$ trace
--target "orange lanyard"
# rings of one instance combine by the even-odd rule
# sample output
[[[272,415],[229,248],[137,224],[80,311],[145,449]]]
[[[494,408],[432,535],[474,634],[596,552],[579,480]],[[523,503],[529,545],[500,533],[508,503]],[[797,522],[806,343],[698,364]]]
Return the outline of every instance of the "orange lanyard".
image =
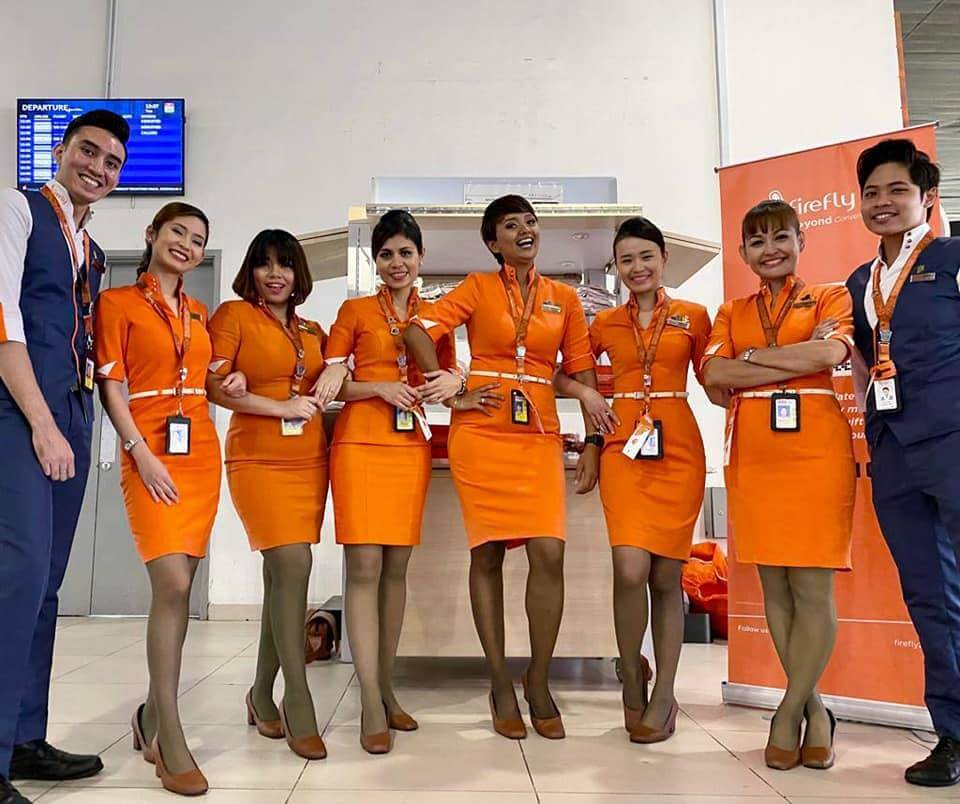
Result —
[[[175,390],[178,411],[178,415],[183,415],[183,389],[187,374],[185,362],[191,341],[191,315],[188,303],[188,298],[182,289],[182,279],[178,287],[179,313],[183,335],[182,339],[178,338],[173,323],[168,315],[166,306],[157,301],[154,292],[145,274],[141,274],[137,281],[138,286],[148,302],[164,321],[170,330],[179,365]]]
[[[403,332],[406,328],[406,323],[400,321],[393,300],[390,288],[384,285],[377,294],[378,302],[387,324],[397,352],[397,363],[401,382],[408,385],[409,371],[409,363],[406,345],[403,339]],[[416,317],[419,311],[419,296],[417,290],[413,288],[408,299],[407,310],[407,322]]]
[[[301,323],[295,313],[291,313],[289,325],[282,323],[261,298],[259,304],[260,309],[273,321],[280,326],[284,334],[293,347],[295,355],[295,365],[290,384],[290,397],[295,398],[299,396],[302,389],[302,382],[305,375],[305,350],[300,332]]]
[[[512,293],[505,269],[501,269],[500,275],[506,294],[516,333],[515,348],[518,381],[521,382],[525,372],[525,361],[526,349],[525,340],[528,327],[533,312],[540,276],[536,274],[533,282],[529,287],[526,302],[521,313]]]
[[[644,344],[643,337],[638,318],[638,311],[633,297],[626,307],[631,323],[635,339],[638,359],[643,371],[643,415],[647,416],[650,406],[650,396],[652,389],[652,370],[656,354],[669,313],[670,300],[663,288],[658,288],[656,295],[654,329],[648,346]]]
[[[872,281],[872,295],[878,322],[874,331],[875,363],[874,369],[879,369],[881,373],[891,376],[896,373],[890,355],[890,350],[892,338],[891,321],[900,293],[922,251],[935,239],[933,233],[928,231],[918,244],[905,263],[890,294],[884,303],[880,286],[880,265],[874,271]]]
[[[805,285],[801,279],[797,278],[775,321],[771,322],[770,314],[764,301],[762,292],[757,294],[756,303],[761,323],[768,348],[776,346],[779,331],[788,313]]]

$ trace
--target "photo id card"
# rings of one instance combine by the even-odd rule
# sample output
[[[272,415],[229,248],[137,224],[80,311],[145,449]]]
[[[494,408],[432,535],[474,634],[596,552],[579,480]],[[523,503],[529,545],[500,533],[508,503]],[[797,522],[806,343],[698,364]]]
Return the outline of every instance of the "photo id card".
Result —
[[[304,435],[303,434],[306,421],[300,417],[295,419],[281,419],[281,435],[285,437],[298,436]]]
[[[771,429],[776,432],[796,432],[800,430],[800,398],[798,394],[781,392],[771,395]]]
[[[663,433],[661,421],[645,418],[638,421],[633,432],[622,449],[623,454],[632,459],[663,459]]]
[[[415,429],[415,419],[413,411],[404,409],[399,407],[395,407],[394,428],[395,432],[413,432]]]
[[[84,389],[89,392],[93,392],[95,385],[95,364],[92,358],[87,358],[85,362],[84,380],[83,385]]]
[[[873,383],[873,392],[876,412],[901,412],[901,406],[898,379],[897,375],[886,379],[876,379]]]
[[[511,392],[511,417],[512,423],[522,425],[528,425],[530,422],[530,414],[529,401],[522,391],[514,388]]]
[[[166,430],[165,453],[169,455],[190,455],[190,442],[191,422],[189,418],[181,416],[171,416],[166,418]]]

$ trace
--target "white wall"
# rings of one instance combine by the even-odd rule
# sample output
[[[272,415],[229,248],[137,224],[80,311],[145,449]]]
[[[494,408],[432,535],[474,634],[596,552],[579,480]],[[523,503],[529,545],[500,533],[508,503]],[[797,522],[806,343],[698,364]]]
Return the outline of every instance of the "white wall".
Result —
[[[665,229],[719,242],[719,207],[714,170],[719,158],[712,8],[710,0],[683,0],[670,6],[635,0],[465,3],[299,2],[280,0],[252,9],[236,2],[171,0],[156,4],[119,0],[115,96],[177,95],[188,99],[187,199],[205,208],[213,221],[211,248],[223,249],[223,297],[250,237],[259,229],[277,225],[298,233],[345,224],[347,206],[367,200],[370,177],[395,175],[610,175],[619,177],[621,201],[640,204]],[[881,107],[898,110],[892,9],[888,0],[810,1],[796,12],[749,0],[733,0],[726,5],[726,64],[734,159],[743,159],[877,130]],[[0,30],[51,31],[53,60],[39,58],[26,36],[12,37],[0,75],[0,156],[0,182],[14,182],[14,98],[27,95],[99,95],[103,85],[106,1],[37,2],[0,5]],[[210,603],[224,605],[260,602],[259,558],[251,554],[226,490],[211,549]],[[100,204],[92,232],[106,249],[139,248],[145,226],[159,201],[111,199]],[[310,598],[321,599],[340,589],[339,564],[328,523],[319,550]],[[715,309],[722,297],[719,259],[683,287],[682,295]],[[339,279],[317,287],[306,312],[328,326],[346,288]],[[718,462],[720,418],[695,400],[712,464]],[[820,63],[804,93],[797,64]],[[850,31],[874,35],[872,47],[842,41]],[[827,29],[839,31],[837,47],[823,47]],[[873,99],[877,113],[861,114],[859,100]],[[758,102],[746,88],[765,87]]]

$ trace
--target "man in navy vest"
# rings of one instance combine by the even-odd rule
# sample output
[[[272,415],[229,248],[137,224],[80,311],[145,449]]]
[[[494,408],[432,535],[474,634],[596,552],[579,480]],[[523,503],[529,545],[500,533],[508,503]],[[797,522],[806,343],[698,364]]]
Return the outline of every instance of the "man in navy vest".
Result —
[[[866,419],[866,435],[871,454],[873,501],[880,526],[899,571],[903,595],[920,640],[925,666],[925,700],[940,741],[928,757],[905,770],[906,781],[923,786],[947,786],[960,782],[960,474],[957,470],[960,443],[960,238],[935,238],[927,222],[938,196],[939,168],[908,139],[890,139],[863,151],[856,167],[862,196],[862,218],[869,230],[880,237],[879,256],[858,268],[846,282],[853,299],[856,344],[865,364],[854,374]]]
[[[73,120],[53,154],[59,169],[41,192],[0,191],[0,442],[4,453],[0,466],[0,804],[28,802],[10,783],[11,779],[59,780],[88,777],[103,769],[99,757],[68,754],[46,743],[47,703],[60,586],[65,572],[89,469],[92,426],[92,306],[105,265],[103,252],[86,234],[91,205],[115,189],[126,154],[129,127],[122,117],[105,110],[94,110]]]

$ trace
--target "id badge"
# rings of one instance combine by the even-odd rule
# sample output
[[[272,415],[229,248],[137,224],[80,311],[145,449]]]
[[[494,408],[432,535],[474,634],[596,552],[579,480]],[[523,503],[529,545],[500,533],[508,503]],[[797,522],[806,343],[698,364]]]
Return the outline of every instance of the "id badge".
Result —
[[[394,428],[395,432],[413,432],[415,429],[415,424],[416,420],[413,411],[404,409],[399,407],[395,407]]]
[[[800,399],[799,394],[782,392],[771,395],[771,429],[776,432],[798,432],[800,428]]]
[[[511,392],[511,419],[513,424],[525,425],[529,425],[530,421],[530,411],[529,402],[523,391],[514,388]]]
[[[646,417],[637,421],[634,430],[622,448],[622,453],[632,460],[637,458],[642,448],[648,439],[654,428],[654,423]]]
[[[306,421],[300,417],[295,419],[281,419],[281,436],[288,437],[302,436],[304,431]]]
[[[432,437],[432,431],[427,421],[425,414],[416,408],[413,413],[420,428],[425,440],[430,441]]]
[[[898,379],[897,375],[886,379],[874,380],[873,385],[873,392],[876,412],[901,412],[901,404]]]
[[[85,362],[85,366],[83,387],[88,392],[93,392],[95,385],[95,365],[93,359],[87,358]]]
[[[166,418],[166,433],[165,454],[170,455],[190,455],[190,447],[191,419],[181,416],[171,416]]]

